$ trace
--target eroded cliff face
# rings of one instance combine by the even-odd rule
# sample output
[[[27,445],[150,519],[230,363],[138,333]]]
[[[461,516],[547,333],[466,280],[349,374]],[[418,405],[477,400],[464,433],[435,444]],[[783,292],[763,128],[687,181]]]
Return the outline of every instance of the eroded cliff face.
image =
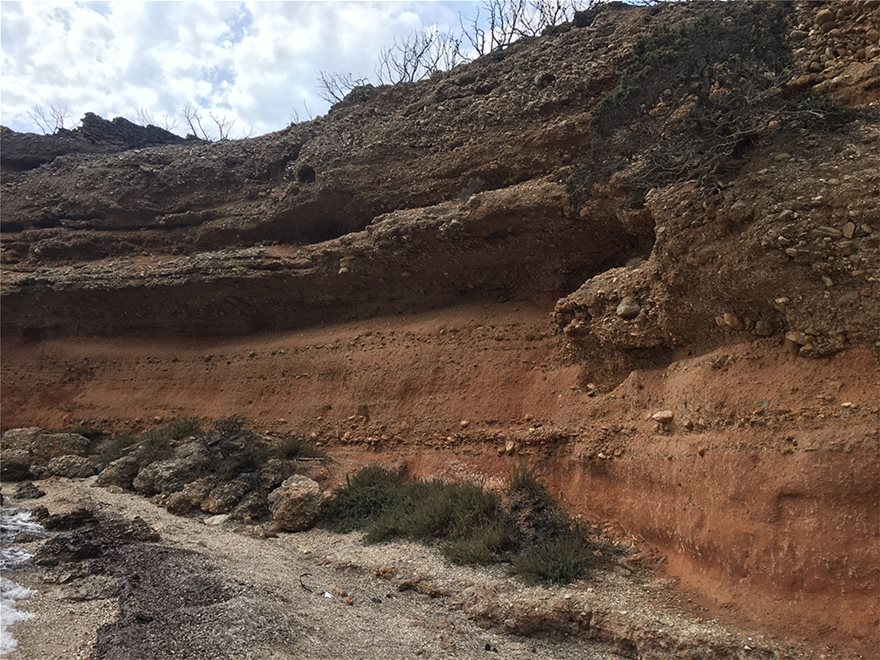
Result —
[[[107,155],[69,154],[7,179],[3,189],[3,426],[63,426],[82,421],[135,430],[154,417],[244,415],[268,431],[313,435],[347,466],[375,460],[406,460],[417,473],[496,478],[522,458],[534,463],[572,510],[619,526],[666,554],[668,571],[712,605],[788,635],[866,652],[877,643],[877,343],[880,339],[880,129],[880,3],[855,1],[834,3],[679,3],[648,8],[609,5],[539,38],[422,83],[356,91],[326,117],[252,140],[142,148]],[[660,409],[674,413],[666,425],[650,419]]]

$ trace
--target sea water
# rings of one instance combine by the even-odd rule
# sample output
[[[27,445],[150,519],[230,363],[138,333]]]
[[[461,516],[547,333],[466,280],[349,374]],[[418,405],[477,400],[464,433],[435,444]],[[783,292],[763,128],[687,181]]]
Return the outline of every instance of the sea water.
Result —
[[[18,602],[32,596],[35,592],[10,580],[10,573],[27,565],[32,555],[24,549],[14,545],[14,539],[20,533],[42,534],[43,530],[39,524],[31,520],[31,513],[0,505],[0,657],[16,649],[17,643],[9,630],[14,624],[32,618],[32,614],[18,610],[16,606]]]

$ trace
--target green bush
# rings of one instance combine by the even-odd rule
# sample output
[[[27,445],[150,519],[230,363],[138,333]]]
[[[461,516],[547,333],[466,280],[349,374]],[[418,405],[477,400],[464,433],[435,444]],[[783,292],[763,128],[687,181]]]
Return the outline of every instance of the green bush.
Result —
[[[138,437],[125,433],[121,433],[109,437],[105,437],[97,441],[92,452],[97,464],[103,467],[123,456],[127,449],[138,443]]]
[[[522,465],[511,475],[509,491],[504,499],[478,486],[451,484],[437,480],[419,481],[410,478],[405,474],[373,466],[363,469],[346,482],[323,507],[320,525],[337,532],[364,530],[366,543],[376,543],[402,539],[437,545],[446,559],[457,564],[482,564],[510,561],[512,569],[529,581],[544,583],[563,583],[583,578],[597,561],[593,553],[595,545],[586,533],[574,524],[553,500],[532,471]]]
[[[368,466],[347,480],[346,485],[336,491],[333,498],[324,506],[321,518],[321,525],[333,531],[344,533],[364,528],[383,514],[386,510],[405,496],[405,486],[407,479],[402,473],[394,472],[375,466]]]
[[[591,568],[596,564],[596,558],[593,554],[593,545],[581,534],[573,531],[559,537],[546,540],[528,547],[513,560],[513,570],[527,582],[547,584],[565,584],[587,577]]]

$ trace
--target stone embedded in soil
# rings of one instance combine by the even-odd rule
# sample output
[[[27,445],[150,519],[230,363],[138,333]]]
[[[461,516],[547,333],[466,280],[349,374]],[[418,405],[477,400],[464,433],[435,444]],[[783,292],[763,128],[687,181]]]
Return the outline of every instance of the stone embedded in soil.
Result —
[[[664,426],[668,426],[674,419],[674,412],[670,410],[661,410],[654,413],[651,418],[656,422]]]
[[[268,499],[271,509],[273,521],[283,529],[289,531],[302,531],[314,527],[323,498],[319,484],[311,479],[301,475],[293,475],[284,481],[282,485],[269,494]]]
[[[218,514],[204,519],[204,524],[211,526],[218,526],[224,524],[230,518],[229,514]]]
[[[641,306],[634,298],[627,296],[622,299],[616,308],[616,314],[623,319],[630,320],[636,318],[639,314],[641,310]]]

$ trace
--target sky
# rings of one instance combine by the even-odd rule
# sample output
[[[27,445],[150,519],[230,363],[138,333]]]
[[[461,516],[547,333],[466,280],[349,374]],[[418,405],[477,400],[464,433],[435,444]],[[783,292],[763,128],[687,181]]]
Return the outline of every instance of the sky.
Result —
[[[419,29],[456,30],[460,13],[471,14],[476,8],[476,2],[337,2],[177,2],[118,0],[107,2],[50,2],[39,0],[0,2],[0,123],[15,130],[41,132],[27,114],[37,105],[67,110],[67,127],[74,127],[86,111],[108,118],[120,116],[135,120],[135,110],[141,108],[160,126],[164,117],[179,118],[184,104],[190,101],[202,109],[235,121],[230,137],[262,134],[326,112],[330,105],[319,97],[318,70],[370,76],[381,48]],[[185,135],[187,127],[182,122],[173,131]]]

